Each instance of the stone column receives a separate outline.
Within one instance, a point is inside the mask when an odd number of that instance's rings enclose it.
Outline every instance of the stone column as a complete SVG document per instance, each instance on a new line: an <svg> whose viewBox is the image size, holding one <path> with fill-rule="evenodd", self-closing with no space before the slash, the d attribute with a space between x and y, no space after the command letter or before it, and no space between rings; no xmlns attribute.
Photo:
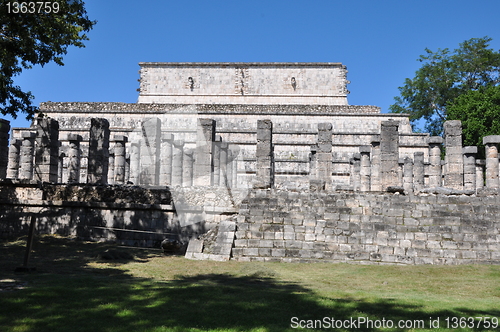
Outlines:
<svg viewBox="0 0 500 332"><path fill-rule="evenodd" d="M318 126L317 149L316 157L317 165L317 179L325 182L325 190L331 190L332 186L332 163L333 159L332 154L332 123L319 123Z"/></svg>
<svg viewBox="0 0 500 332"><path fill-rule="evenodd" d="M92 184L106 184L107 181L109 157L109 136L110 138L109 124L108 120L101 118L91 118L91 124L89 138L88 168L87 175L87 183Z"/></svg>
<svg viewBox="0 0 500 332"><path fill-rule="evenodd" d="M227 179L228 149L228 143L226 142L221 142L220 145L220 176L219 180L220 186L225 187L227 187Z"/></svg>
<svg viewBox="0 0 500 332"><path fill-rule="evenodd" d="M81 162L80 160L81 156L80 145L80 141L82 141L82 136L76 134L70 133L68 136L69 145L68 150L68 183L80 183L80 170Z"/></svg>
<svg viewBox="0 0 500 332"><path fill-rule="evenodd" d="M442 187L442 177L441 154L441 146L443 142L443 138L439 136L433 136L429 138L428 142L429 146L429 187Z"/></svg>
<svg viewBox="0 0 500 332"><path fill-rule="evenodd" d="M172 173L171 184L174 185L181 186L183 182L182 180L183 172L183 152L184 140L173 140L173 145L172 157L173 155L172 164Z"/></svg>
<svg viewBox="0 0 500 332"><path fill-rule="evenodd" d="M467 146L463 148L464 177L464 190L476 190L476 159L475 157L478 151L477 146Z"/></svg>
<svg viewBox="0 0 500 332"><path fill-rule="evenodd" d="M422 152L415 152L414 155L413 176L414 191L418 191L424 188L424 182L425 178L424 169L424 153Z"/></svg>
<svg viewBox="0 0 500 332"><path fill-rule="evenodd" d="M462 130L461 121L457 120L450 121L445 121L444 125L445 145L446 148L445 165L444 186L455 189L463 189L463 165L462 142Z"/></svg>
<svg viewBox="0 0 500 332"><path fill-rule="evenodd" d="M381 167L380 162L380 138L378 135L372 139L371 146L371 170L370 179L371 191L382 191L381 187L380 170Z"/></svg>
<svg viewBox="0 0 500 332"><path fill-rule="evenodd" d="M399 122L391 120L389 121L382 121L381 125L380 146L381 154L380 158L381 162L381 186L384 191L390 186L397 186L401 184L398 181L398 170L399 148L399 137L398 130Z"/></svg>
<svg viewBox="0 0 500 332"><path fill-rule="evenodd" d="M318 149L316 145L312 145L311 147L310 145L309 164L309 179L312 180L316 181L318 179L317 168L317 149Z"/></svg>
<svg viewBox="0 0 500 332"><path fill-rule="evenodd" d="M160 159L161 157L160 178L160 185L171 185L172 163L172 143L175 137L171 134L162 134L162 139L161 152Z"/></svg>
<svg viewBox="0 0 500 332"><path fill-rule="evenodd" d="M404 159L403 174L403 187L404 191L408 193L412 193L414 189L414 172L413 161L410 157L405 157Z"/></svg>
<svg viewBox="0 0 500 332"><path fill-rule="evenodd" d="M35 165L34 176L35 180L43 182L50 182L55 183L58 179L59 140L59 124L56 120L49 118L36 118L37 126L36 148L35 155Z"/></svg>
<svg viewBox="0 0 500 332"><path fill-rule="evenodd" d="M12 179L16 179L18 178L19 170L20 148L22 141L21 139L13 138L12 138L10 142L8 158L10 159L8 161L7 178Z"/></svg>
<svg viewBox="0 0 500 332"><path fill-rule="evenodd" d="M141 140L140 155L140 176L139 180L140 184L151 185L159 185L160 169L160 164L161 132L161 120L158 118L149 118L142 122L141 126L142 126L143 139Z"/></svg>
<svg viewBox="0 0 500 332"><path fill-rule="evenodd" d="M355 153L351 159L350 160L350 169L351 187L352 185L354 191L359 191L360 189L360 181L361 183L360 174L360 160L361 156L360 153Z"/></svg>
<svg viewBox="0 0 500 332"><path fill-rule="evenodd" d="M360 155L360 190L364 192L370 191L370 175L371 167L370 158L371 146L365 145L359 147Z"/></svg>
<svg viewBox="0 0 500 332"><path fill-rule="evenodd" d="M114 168L115 164L115 156L114 147L112 146L111 145L108 151L108 168L107 183L110 184L115 184Z"/></svg>
<svg viewBox="0 0 500 332"><path fill-rule="evenodd" d="M398 158L398 183L402 185L404 182L403 170L404 166L404 158Z"/></svg>
<svg viewBox="0 0 500 332"><path fill-rule="evenodd" d="M194 167L194 185L199 186L208 186L212 185L213 161L212 155L213 151L213 143L215 140L215 134L216 124L215 120L209 119L198 119L197 124L196 157Z"/></svg>
<svg viewBox="0 0 500 332"><path fill-rule="evenodd" d="M232 145L228 144L227 155L226 177L226 184L228 188L232 188L233 186L233 158L234 158L232 149Z"/></svg>
<svg viewBox="0 0 500 332"><path fill-rule="evenodd" d="M139 176L140 170L140 143L135 142L130 144L130 164L129 177L129 181L135 185L139 184L138 183Z"/></svg>
<svg viewBox="0 0 500 332"><path fill-rule="evenodd" d="M57 180L58 183L63 183L64 160L66 157L66 149L67 147L62 145L62 142L59 142L59 151L58 162L57 173L58 171Z"/></svg>
<svg viewBox="0 0 500 332"><path fill-rule="evenodd" d="M20 166L19 179L23 179L32 180L33 176L34 148L35 144L36 133L32 132L22 132L22 136L23 140L21 145L20 152L19 162Z"/></svg>
<svg viewBox="0 0 500 332"><path fill-rule="evenodd" d="M499 189L499 170L498 149L498 145L500 142L500 135L492 135L483 137L483 144L485 145L486 153L486 188Z"/></svg>
<svg viewBox="0 0 500 332"><path fill-rule="evenodd" d="M424 187L429 187L429 172L430 164L427 160L427 162L424 162L424 183ZM426 174L427 176L426 178L425 176Z"/></svg>
<svg viewBox="0 0 500 332"><path fill-rule="evenodd" d="M128 183L130 178L130 154L128 151L125 156L125 182ZM126 149L127 151L130 149L130 145L128 149Z"/></svg>
<svg viewBox="0 0 500 332"><path fill-rule="evenodd" d="M7 169L9 157L9 142L10 122L4 119L0 119L0 179L5 179L7 176Z"/></svg>
<svg viewBox="0 0 500 332"><path fill-rule="evenodd" d="M115 135L113 139L115 143L114 148L114 184L125 184L126 157L126 142L128 141L128 137L121 135Z"/></svg>
<svg viewBox="0 0 500 332"><path fill-rule="evenodd" d="M233 156L232 159L232 188L237 188L238 186L238 157L240 150L239 146L235 145L232 145L232 147L231 152Z"/></svg>
<svg viewBox="0 0 500 332"><path fill-rule="evenodd" d="M215 186L219 186L220 182L220 143L222 142L222 138L220 135L216 135L213 147L214 148L213 157L213 164L214 168L213 175L213 185Z"/></svg>
<svg viewBox="0 0 500 332"><path fill-rule="evenodd" d="M232 188L236 188L237 186L237 181L238 157L240 150L239 146L233 144L229 144L231 145L228 145L228 152L227 175L227 181L228 187Z"/></svg>
<svg viewBox="0 0 500 332"><path fill-rule="evenodd" d="M189 187L193 185L193 181L194 159L194 150L192 149L185 149L183 153L182 180L182 186L185 187Z"/></svg>
<svg viewBox="0 0 500 332"><path fill-rule="evenodd" d="M484 188L484 174L485 160L478 160L480 159L476 160L476 190L479 190Z"/></svg>
<svg viewBox="0 0 500 332"><path fill-rule="evenodd" d="M266 189L273 188L274 184L274 150L272 142L272 130L273 126L271 120L257 120L257 137L256 156L257 160L256 181L253 188L262 189Z"/></svg>

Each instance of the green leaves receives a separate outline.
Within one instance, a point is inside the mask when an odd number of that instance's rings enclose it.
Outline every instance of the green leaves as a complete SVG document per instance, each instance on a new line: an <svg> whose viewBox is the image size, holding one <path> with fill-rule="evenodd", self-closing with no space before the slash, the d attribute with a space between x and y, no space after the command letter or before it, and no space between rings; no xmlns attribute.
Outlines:
<svg viewBox="0 0 500 332"><path fill-rule="evenodd" d="M438 49L435 53L426 48L426 54L419 57L418 61L423 63L422 67L416 71L414 79L405 79L405 85L399 88L401 96L395 97L396 103L390 106L390 110L395 113L408 113L413 124L423 118L426 122L425 129L433 135L438 135L442 133L442 125L444 121L453 119L448 116L448 106L458 97L470 91L475 91L483 87L500 84L500 53L488 48L491 38L485 37L483 38L473 38L460 44L459 48L451 52L447 49Z"/></svg>
<svg viewBox="0 0 500 332"><path fill-rule="evenodd" d="M448 118L462 121L463 139L463 145L479 146L480 158L484 156L484 150L482 142L482 137L490 135L496 135L500 134L500 86L491 85L486 87L480 87L479 90L472 90L456 98L448 107Z"/></svg>
<svg viewBox="0 0 500 332"><path fill-rule="evenodd" d="M13 77L19 74L24 69L30 69L34 65L44 65L52 61L60 65L64 65L62 56L66 54L68 46L84 47L83 41L88 40L84 32L90 31L96 22L89 20L82 1L66 0L58 0L59 10L55 12L13 13L6 4L14 1L6 0L0 0L0 110L3 115L10 114L15 118L18 113L26 113L28 119L33 117L37 109L30 104L34 96L29 92L23 92L20 87L13 86Z"/></svg>

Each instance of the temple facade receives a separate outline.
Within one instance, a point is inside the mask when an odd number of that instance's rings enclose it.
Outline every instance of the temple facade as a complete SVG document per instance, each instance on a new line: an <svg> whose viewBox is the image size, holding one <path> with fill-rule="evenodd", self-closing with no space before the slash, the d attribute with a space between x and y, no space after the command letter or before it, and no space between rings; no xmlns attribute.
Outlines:
<svg viewBox="0 0 500 332"><path fill-rule="evenodd" d="M347 68L339 63L140 63L140 83L138 103L79 103L71 102L57 103L47 102L40 105L41 112L59 123L59 182L75 181L69 171L71 147L76 137L79 141L80 156L78 182L87 182L89 133L92 118L103 118L109 122L110 139L108 183L131 183L139 185L226 185L237 188L251 188L258 170L257 155L258 120L270 120L273 124L272 133L274 186L278 188L299 189L308 187L310 178L318 177L315 158L325 152L330 154L326 180L328 188L360 186L352 176L357 160L361 161L360 146L379 146L382 122L387 121L397 122L398 158L413 157L416 152L423 152L424 164L429 162L428 134L413 133L407 115L380 113L379 107L348 105ZM197 163L203 163L199 139L212 141L208 150L211 179L198 180ZM319 126L330 124L325 135L332 135L325 141L332 146L323 151L324 144L318 145ZM124 161L123 175L117 176L114 168L116 155L126 151L119 158ZM12 137L20 141L24 135L35 130L27 128L14 128ZM199 131L208 130L210 137L204 137ZM121 145L115 150L114 144Z"/></svg>

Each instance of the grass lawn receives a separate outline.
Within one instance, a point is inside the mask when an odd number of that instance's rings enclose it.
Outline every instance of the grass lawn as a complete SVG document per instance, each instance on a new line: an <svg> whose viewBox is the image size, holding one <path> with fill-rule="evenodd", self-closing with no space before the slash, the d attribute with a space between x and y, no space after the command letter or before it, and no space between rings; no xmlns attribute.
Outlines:
<svg viewBox="0 0 500 332"><path fill-rule="evenodd" d="M374 266L324 263L318 264L258 263L193 261L173 256L164 256L161 251L127 248L115 249L133 255L130 259L104 260L101 254L114 246L107 244L76 241L66 238L44 236L36 238L30 264L38 269L32 274L17 274L12 271L23 262L25 241L0 242L0 331L52 331L295 331L297 326L321 327L325 330L348 331L500 331L500 327L484 328L500 318L500 266ZM336 325L343 321L344 328L328 328L334 318ZM439 318L440 328L430 329L430 319L436 324ZM471 317L489 317L486 321L472 320ZM400 320L407 324L408 328L398 328ZM425 327L409 328L423 322ZM359 319L368 319L372 321L361 324ZM453 317L464 317L461 322Z"/></svg>

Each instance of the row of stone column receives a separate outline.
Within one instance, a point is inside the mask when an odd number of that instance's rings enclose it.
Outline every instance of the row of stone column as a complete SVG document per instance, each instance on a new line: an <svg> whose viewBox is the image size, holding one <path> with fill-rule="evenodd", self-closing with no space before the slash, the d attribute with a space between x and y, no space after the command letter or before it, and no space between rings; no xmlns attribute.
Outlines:
<svg viewBox="0 0 500 332"><path fill-rule="evenodd" d="M355 190L366 191L375 191L384 190L389 186L401 186L408 192L428 187L445 187L457 189L475 190L484 188L484 166L486 166L486 188L500 189L498 149L500 142L500 135L487 136L482 140L486 150L486 162L476 159L477 147L473 146L462 147L460 121L445 121L445 138L437 136L429 137L429 162L424 164L424 152L415 152L413 158L407 157L396 161L395 157L399 155L397 139L397 126L393 121L382 122L380 139L375 137L371 146L361 146L359 151L351 160L351 183ZM445 161L441 161L441 147L444 141L446 149ZM426 185L425 181L426 175L429 179Z"/></svg>
<svg viewBox="0 0 500 332"><path fill-rule="evenodd" d="M61 151L59 139L59 128L56 120L45 118L37 119L36 132L24 131L20 139L12 139L10 147L4 158L8 160L4 178L35 180L50 182L62 182L63 177L69 183L87 182L93 184L123 184L129 181L136 184L154 184L187 186L196 185L208 185L236 187L238 179L237 157L239 153L239 147L222 141L221 137L215 134L215 120L199 119L196 149L186 148L184 140L175 140L172 134L161 134L161 124L157 118L146 121L143 129L144 137L141 141L130 144L130 154L126 151L128 136L116 135L110 139L109 122L105 119L91 119L87 164L87 179L80 179L82 161L81 136L73 133L67 135L67 143ZM66 175L62 174L64 165L66 165ZM8 137L1 142L8 142ZM62 164L65 157L66 163Z"/></svg>
<svg viewBox="0 0 500 332"><path fill-rule="evenodd" d="M37 119L36 132L26 131L21 133L22 137L18 139L12 139L10 147L5 156L8 161L4 178L16 179L37 180L49 182L60 182L63 178L63 158L67 158L66 177L68 183L85 182L95 184L123 184L127 182L155 184L150 178L158 176L158 181L165 185L171 184L184 186L199 185L219 185L232 187L237 185L237 156L240 148L222 141L220 136L214 137L215 120L200 120L201 128L197 143L197 149L185 149L183 140L175 140L172 134L164 134L161 144L161 160L156 158L146 158L156 146L152 146L152 140L131 144L131 151L127 156L126 145L129 137L116 135L110 140L109 122L105 119L91 119L88 154L87 179L80 179L81 163L81 136L76 134L68 134L68 145L64 147L64 152L59 155L58 124L54 119ZM156 167L153 172L147 166ZM110 141L113 143L110 151ZM3 142L9 141L7 137Z"/></svg>
<svg viewBox="0 0 500 332"><path fill-rule="evenodd" d="M45 182L57 182L58 171L59 129L58 121L48 118L37 118L36 132L28 131L22 132L21 138L12 138L8 152L8 160L5 177L3 178L32 180L33 179Z"/></svg>
<svg viewBox="0 0 500 332"><path fill-rule="evenodd" d="M211 119L197 119L196 145L191 149L186 141L177 139L172 133L161 133L161 121L156 117L143 122L142 128L143 138L138 142L131 143L130 160L130 182L137 184L149 185L202 186L221 186L232 187L237 185L237 163L238 147L222 141L220 135L215 135L216 123Z"/></svg>
<svg viewBox="0 0 500 332"><path fill-rule="evenodd" d="M442 176L445 162L441 160L441 144L443 140L441 137L430 137L429 152L429 162L424 162L424 152L415 152L413 158L407 157L398 159L398 186L401 185L406 192L417 191L425 187L439 187L444 186L444 177ZM367 191L380 191L381 187L378 182L377 170L381 167L376 162L377 147L378 143L377 141L371 146L360 146L360 153L354 155L351 161L351 180L354 190ZM482 189L484 187L483 170L485 164L483 160L476 160L477 147L473 146L465 146L462 151L463 173L463 180L464 184L463 189L468 190ZM494 188L491 184L487 184L487 187ZM428 182L424 183L427 176ZM493 171L492 174L498 174Z"/></svg>

